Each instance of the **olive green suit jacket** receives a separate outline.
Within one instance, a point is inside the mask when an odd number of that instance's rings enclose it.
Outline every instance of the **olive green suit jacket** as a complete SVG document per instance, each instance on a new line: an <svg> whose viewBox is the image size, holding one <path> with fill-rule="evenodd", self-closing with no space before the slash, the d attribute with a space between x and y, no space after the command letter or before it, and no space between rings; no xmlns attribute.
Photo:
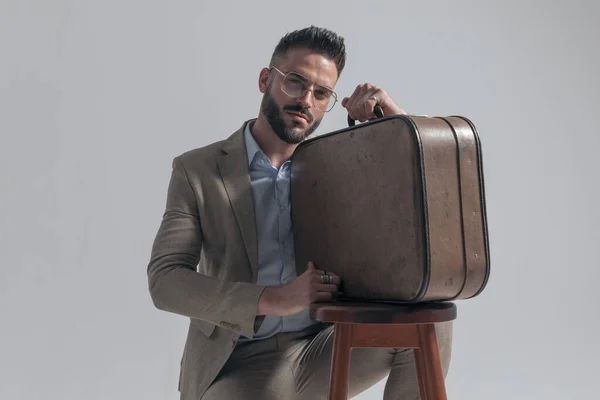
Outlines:
<svg viewBox="0 0 600 400"><path fill-rule="evenodd" d="M253 200L247 156L243 132L246 124L252 121L246 121L238 130L225 140L183 153L173 159L171 176L167 191L166 208L152 247L151 257L147 270L150 295L155 306L159 309L188 317L190 322L181 362L179 389L183 400L198 400L210 385L229 357L241 335L252 338L264 317L256 317L259 298L265 287L256 284L258 265L258 247Z"/></svg>

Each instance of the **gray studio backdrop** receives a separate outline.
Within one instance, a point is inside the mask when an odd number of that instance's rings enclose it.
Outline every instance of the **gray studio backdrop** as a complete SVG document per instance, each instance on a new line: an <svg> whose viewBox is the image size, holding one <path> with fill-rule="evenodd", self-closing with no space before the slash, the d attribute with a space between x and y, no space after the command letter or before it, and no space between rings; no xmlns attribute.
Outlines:
<svg viewBox="0 0 600 400"><path fill-rule="evenodd" d="M270 2L4 0L0 2L0 266L0 400L175 399L178 369L187 323L185 318L155 310L147 292L146 269L152 242L163 212L173 156L224 138L257 114L260 98L256 80L281 34L313 23L334 29L346 37L349 61L337 89L345 97L361 82L371 82L385 88L409 113L433 115L463 114L475 121L483 141L493 275L485 292L476 299L459 302L452 364L447 383L450 399L591 399L597 395L600 324L598 305L600 203L598 153L600 149L600 7L597 1L518 1ZM346 126L346 113L337 105L321 126L319 135ZM381 399L383 381L357 399Z"/></svg>

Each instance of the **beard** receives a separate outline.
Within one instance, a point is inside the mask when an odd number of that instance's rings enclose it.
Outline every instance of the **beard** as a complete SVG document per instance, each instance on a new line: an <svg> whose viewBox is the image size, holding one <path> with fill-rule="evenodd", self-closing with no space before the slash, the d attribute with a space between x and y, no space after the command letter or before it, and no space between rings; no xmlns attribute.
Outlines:
<svg viewBox="0 0 600 400"><path fill-rule="evenodd" d="M273 98L270 94L271 88L270 85L263 97L261 104L261 110L266 120L276 135L283 141L289 144L296 144L300 143L313 133L321 123L321 119L315 120L314 116L300 105L292 105L284 106L281 110ZM294 126L289 128L283 118L283 113L287 111L301 114L307 119L309 126L304 130L299 130Z"/></svg>

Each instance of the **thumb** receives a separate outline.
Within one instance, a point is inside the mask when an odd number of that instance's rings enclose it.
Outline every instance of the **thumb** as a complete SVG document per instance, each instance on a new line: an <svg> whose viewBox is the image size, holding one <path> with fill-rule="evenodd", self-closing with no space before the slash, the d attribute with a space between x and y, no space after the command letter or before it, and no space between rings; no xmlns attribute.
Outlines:
<svg viewBox="0 0 600 400"><path fill-rule="evenodd" d="M312 271L316 269L316 268L313 262L311 261L309 261L307 265L307 269L308 271Z"/></svg>

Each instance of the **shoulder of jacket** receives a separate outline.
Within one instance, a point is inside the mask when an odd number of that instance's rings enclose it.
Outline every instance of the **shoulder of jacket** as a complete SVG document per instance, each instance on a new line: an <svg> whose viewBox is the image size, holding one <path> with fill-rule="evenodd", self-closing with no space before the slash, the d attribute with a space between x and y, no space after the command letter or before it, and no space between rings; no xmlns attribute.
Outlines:
<svg viewBox="0 0 600 400"><path fill-rule="evenodd" d="M189 150L186 151L176 156L175 157L175 161L180 161L187 164L191 162L196 163L205 161L210 162L210 160L215 160L221 153L222 155L221 149L225 141L224 139L220 141L214 142L205 146Z"/></svg>

